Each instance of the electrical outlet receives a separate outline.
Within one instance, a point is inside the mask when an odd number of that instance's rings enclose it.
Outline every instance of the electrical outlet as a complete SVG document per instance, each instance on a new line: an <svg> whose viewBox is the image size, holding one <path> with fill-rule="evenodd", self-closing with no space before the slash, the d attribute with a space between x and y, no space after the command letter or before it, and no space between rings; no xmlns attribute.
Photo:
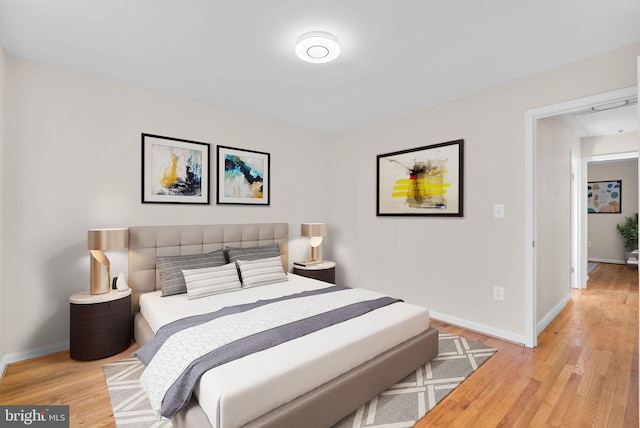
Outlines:
<svg viewBox="0 0 640 428"><path fill-rule="evenodd" d="M493 299L496 300L500 301L504 301L504 287L496 286L494 286L493 289Z"/></svg>

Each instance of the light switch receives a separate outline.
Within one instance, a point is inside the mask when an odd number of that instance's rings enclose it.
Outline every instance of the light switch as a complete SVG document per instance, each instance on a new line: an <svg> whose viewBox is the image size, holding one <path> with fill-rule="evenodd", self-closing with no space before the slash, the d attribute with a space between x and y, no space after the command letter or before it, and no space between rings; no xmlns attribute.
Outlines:
<svg viewBox="0 0 640 428"><path fill-rule="evenodd" d="M503 204L495 204L493 208L494 216L494 218L504 218L505 214L505 209Z"/></svg>

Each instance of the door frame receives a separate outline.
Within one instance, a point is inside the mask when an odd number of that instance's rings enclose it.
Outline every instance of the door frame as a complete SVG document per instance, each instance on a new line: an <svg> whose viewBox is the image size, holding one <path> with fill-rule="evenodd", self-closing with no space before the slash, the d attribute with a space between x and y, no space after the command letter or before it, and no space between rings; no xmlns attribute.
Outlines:
<svg viewBox="0 0 640 428"><path fill-rule="evenodd" d="M537 289L536 258L537 220L536 211L537 207L536 194L536 159L537 137L537 120L570 112L590 107L594 105L621 100L637 96L637 85L617 90L533 109L525 111L524 170L524 259L524 330L525 347L537 347ZM582 224L581 228L579 248L586 254L586 225ZM586 260L579 260L579 281L586 280ZM584 203L581 198L580 204Z"/></svg>
<svg viewBox="0 0 640 428"><path fill-rule="evenodd" d="M570 263L571 267L570 278L570 288L581 288L580 273L581 261L584 257L581 253L580 248L580 237L582 221L580 201L583 193L580 191L582 183L581 164L581 160L580 155L573 152L572 149L570 157L571 166L570 189L570 225L571 229L570 238Z"/></svg>
<svg viewBox="0 0 640 428"><path fill-rule="evenodd" d="M588 177L588 165L591 163L612 161L636 159L639 159L639 153L637 152L624 152L612 154L607 154L588 156L582 158L581 166L582 172L583 170L581 185L583 189L587 189ZM581 214L583 225L584 223L583 231L585 255L584 254L585 264L587 264L588 254L588 225L587 210L585 206ZM587 288L587 284L589 279L589 276L585 269L584 276L584 282L580 284L582 288ZM586 201L586 190L583 197Z"/></svg>

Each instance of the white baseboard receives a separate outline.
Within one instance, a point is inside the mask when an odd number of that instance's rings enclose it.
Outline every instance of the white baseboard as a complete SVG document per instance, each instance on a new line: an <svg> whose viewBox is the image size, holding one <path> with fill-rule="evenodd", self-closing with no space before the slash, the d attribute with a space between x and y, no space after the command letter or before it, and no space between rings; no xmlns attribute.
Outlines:
<svg viewBox="0 0 640 428"><path fill-rule="evenodd" d="M13 353L5 354L0 361L0 376L4 375L4 372L7 365L12 363L46 355L70 349L70 341L66 341L55 344L30 350Z"/></svg>
<svg viewBox="0 0 640 428"><path fill-rule="evenodd" d="M466 329L474 331L511 342L524 345L525 341L524 335L522 335L488 326L478 323L449 315L429 310L430 317L440 321L448 323L465 328Z"/></svg>
<svg viewBox="0 0 640 428"><path fill-rule="evenodd" d="M601 259L597 258L589 258L588 261L589 262L611 263L614 264L626 264L626 261L622 260Z"/></svg>
<svg viewBox="0 0 640 428"><path fill-rule="evenodd" d="M538 335L545 329L558 314L565 308L571 297L571 294L569 293L542 319L538 321L537 326L537 331L536 329Z"/></svg>

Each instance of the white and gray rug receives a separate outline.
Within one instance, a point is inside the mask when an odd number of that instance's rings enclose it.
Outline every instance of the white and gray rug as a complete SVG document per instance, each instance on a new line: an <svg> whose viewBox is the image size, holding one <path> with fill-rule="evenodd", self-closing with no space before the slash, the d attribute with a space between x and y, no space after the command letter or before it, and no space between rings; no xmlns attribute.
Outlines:
<svg viewBox="0 0 640 428"><path fill-rule="evenodd" d="M496 350L458 336L440 333L439 338L439 352L438 356L392 387L361 407L333 427L342 428L411 427L423 416L496 352ZM159 420L153 413L145 393L140 388L138 380L144 367L135 357L104 365L104 372L112 404L116 425L123 428L171 428L170 421L163 419Z"/></svg>

